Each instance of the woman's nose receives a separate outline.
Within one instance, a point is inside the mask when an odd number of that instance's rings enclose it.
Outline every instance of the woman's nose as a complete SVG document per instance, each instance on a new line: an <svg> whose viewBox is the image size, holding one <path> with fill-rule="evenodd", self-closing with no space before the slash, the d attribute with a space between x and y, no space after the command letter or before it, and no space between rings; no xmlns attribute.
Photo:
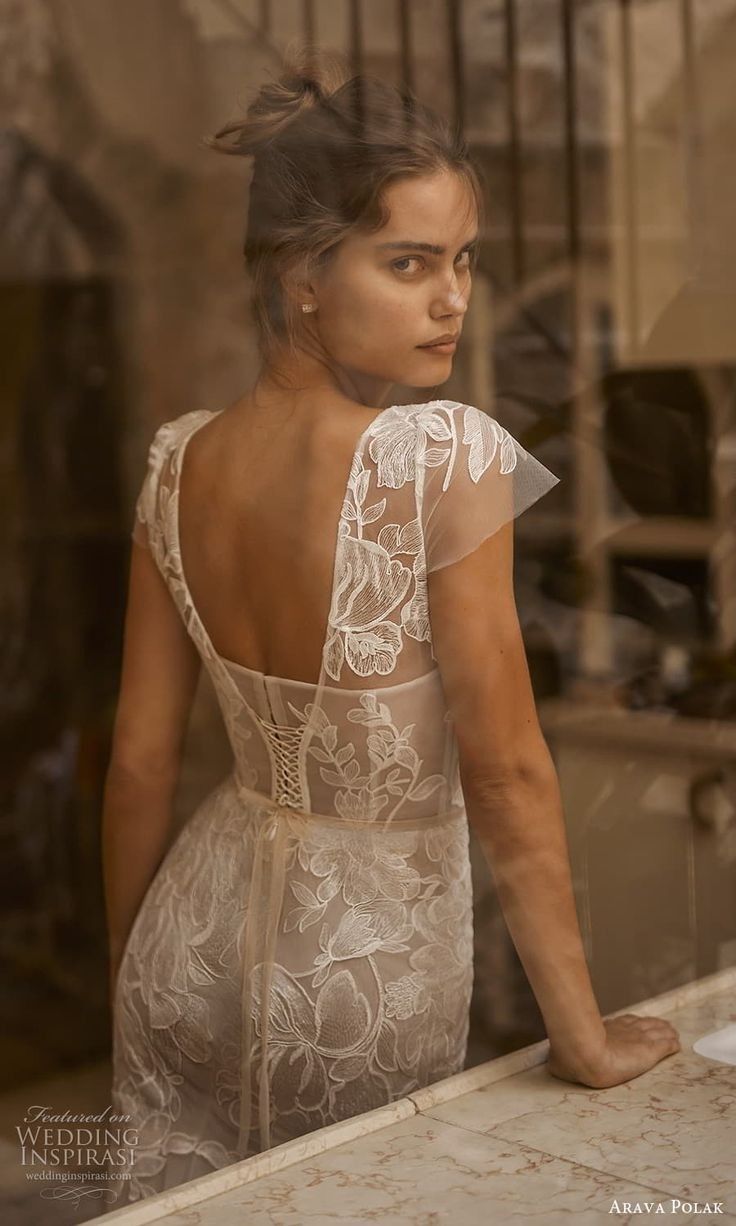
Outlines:
<svg viewBox="0 0 736 1226"><path fill-rule="evenodd" d="M456 286L451 286L443 297L443 306L445 310L458 315L464 314L468 308L467 296Z"/></svg>

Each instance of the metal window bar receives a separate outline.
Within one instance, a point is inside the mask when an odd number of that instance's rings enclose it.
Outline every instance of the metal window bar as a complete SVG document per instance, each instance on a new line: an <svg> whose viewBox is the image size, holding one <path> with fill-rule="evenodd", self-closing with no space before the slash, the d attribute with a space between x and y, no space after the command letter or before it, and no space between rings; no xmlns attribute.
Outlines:
<svg viewBox="0 0 736 1226"><path fill-rule="evenodd" d="M525 279L524 220L524 201L521 189L522 163L519 112L519 97L516 0L505 0L505 43L507 88L506 93L506 104L508 147L509 187L509 207L511 238L512 270L514 289L519 292Z"/></svg>
<svg viewBox="0 0 736 1226"><path fill-rule="evenodd" d="M696 236L700 231L699 215L701 207L707 208L707 202L701 189L700 176L702 132L701 125L701 104L695 52L695 24L693 0L679 0L683 70L683 89L681 118L683 135L683 165L689 246L688 257L689 271L693 276L697 270L700 254L696 242ZM709 233L707 222L702 228L703 233Z"/></svg>
<svg viewBox="0 0 736 1226"><path fill-rule="evenodd" d="M561 23L561 35L564 72L564 122L565 198L567 214L567 254L569 261L570 295L570 329L573 369L578 370L580 355L580 335L579 286L581 251L580 218L580 181L578 159L577 93L576 53L574 19L574 0L562 0Z"/></svg>
<svg viewBox="0 0 736 1226"><path fill-rule="evenodd" d="M412 92L414 85L410 17L410 6L411 0L397 0L397 15L399 34L399 48L401 75L401 79L407 89Z"/></svg>
<svg viewBox="0 0 736 1226"><path fill-rule="evenodd" d="M465 125L465 90L462 33L462 0L445 0L447 19L449 66L452 88L453 122L463 132Z"/></svg>
<svg viewBox="0 0 736 1226"><path fill-rule="evenodd" d="M638 184L636 143L632 23L631 16L631 0L619 0L619 28L623 93L622 100L622 126L625 175L624 191L625 195L625 216L627 288L627 324L629 353L633 356L638 348L640 336L640 297L638 271L638 224L637 201Z"/></svg>

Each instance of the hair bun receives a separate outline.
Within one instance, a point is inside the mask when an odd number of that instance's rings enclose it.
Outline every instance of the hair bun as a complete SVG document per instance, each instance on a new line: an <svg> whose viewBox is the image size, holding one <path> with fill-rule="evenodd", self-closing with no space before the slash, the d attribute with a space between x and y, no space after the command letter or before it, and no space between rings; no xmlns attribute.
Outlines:
<svg viewBox="0 0 736 1226"><path fill-rule="evenodd" d="M283 85L290 88L296 93L313 93L318 99L322 99L323 95L321 83L309 72L300 73L296 72L282 74L280 80Z"/></svg>
<svg viewBox="0 0 736 1226"><path fill-rule="evenodd" d="M287 53L283 68L278 78L261 86L247 109L245 119L232 122L219 129L213 136L204 138L205 146L219 152L241 156L255 156L259 150L272 142L304 112L325 103L331 94L350 77L342 61L324 53L302 47Z"/></svg>

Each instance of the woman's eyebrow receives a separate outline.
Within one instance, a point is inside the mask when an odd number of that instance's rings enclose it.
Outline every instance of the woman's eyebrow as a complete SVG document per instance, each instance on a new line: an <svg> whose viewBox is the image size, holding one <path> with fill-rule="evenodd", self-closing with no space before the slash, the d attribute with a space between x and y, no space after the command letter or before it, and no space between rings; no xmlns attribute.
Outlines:
<svg viewBox="0 0 736 1226"><path fill-rule="evenodd" d="M444 254L447 249L443 246L412 240L399 240L378 244L377 250L410 249L440 255ZM479 240L477 235L462 246L460 250L473 245Z"/></svg>

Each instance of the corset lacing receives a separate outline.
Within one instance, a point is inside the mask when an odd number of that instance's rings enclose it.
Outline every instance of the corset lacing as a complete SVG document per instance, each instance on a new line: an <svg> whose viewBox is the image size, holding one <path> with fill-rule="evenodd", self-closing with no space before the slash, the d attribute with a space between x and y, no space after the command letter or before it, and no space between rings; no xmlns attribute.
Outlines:
<svg viewBox="0 0 736 1226"><path fill-rule="evenodd" d="M290 806L300 809L304 803L299 771L299 754L304 731L303 727L290 727L270 722L259 716L258 721L267 739L275 766L273 782L274 801L282 807Z"/></svg>

